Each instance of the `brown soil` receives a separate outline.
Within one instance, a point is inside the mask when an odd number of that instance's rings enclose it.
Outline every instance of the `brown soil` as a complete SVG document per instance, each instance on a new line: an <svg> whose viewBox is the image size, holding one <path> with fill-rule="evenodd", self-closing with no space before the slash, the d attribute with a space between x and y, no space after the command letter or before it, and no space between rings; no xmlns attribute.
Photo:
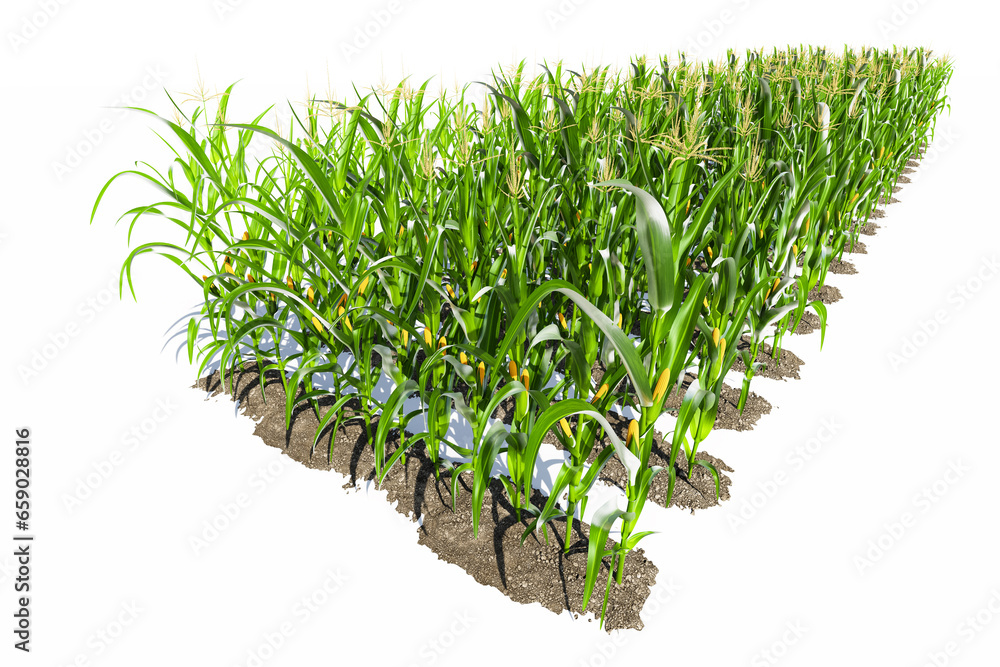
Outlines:
<svg viewBox="0 0 1000 667"><path fill-rule="evenodd" d="M907 161L905 166L910 168L914 168L918 166L919 162L911 159Z"/></svg>
<svg viewBox="0 0 1000 667"><path fill-rule="evenodd" d="M852 245L849 241L846 245L846 251L851 254L867 254L867 250L866 246L861 240L855 241Z"/></svg>
<svg viewBox="0 0 1000 667"><path fill-rule="evenodd" d="M820 329L820 318L814 313L807 310L804 314L797 327L792 333L798 335L807 335L815 331Z"/></svg>
<svg viewBox="0 0 1000 667"><path fill-rule="evenodd" d="M861 235L874 236L879 227L876 223L868 221L862 224L857 221L852 222L848 231L849 233L853 233L856 227ZM882 210L877 208L876 212L880 212ZM882 215L884 215L883 211Z"/></svg>
<svg viewBox="0 0 1000 667"><path fill-rule="evenodd" d="M745 431L752 430L754 426L762 416L771 412L772 406L767 400L752 391L749 391L742 415L738 409L740 391L724 383L720 396L720 403L714 428L726 430ZM676 415L687 389L696 377L688 372L679 389L664 402L664 409L672 414Z"/></svg>
<svg viewBox="0 0 1000 667"><path fill-rule="evenodd" d="M879 219L884 218L886 214L884 209L875 209L871 215L872 218Z"/></svg>
<svg viewBox="0 0 1000 667"><path fill-rule="evenodd" d="M830 264L829 269L830 273L837 274L853 275L857 273L856 267L851 262L839 260L833 260Z"/></svg>
<svg viewBox="0 0 1000 667"><path fill-rule="evenodd" d="M908 176L902 175L898 178L898 183L908 184L911 183L911 179ZM911 170L904 170L902 173L904 174L913 172Z"/></svg>
<svg viewBox="0 0 1000 667"><path fill-rule="evenodd" d="M902 189L903 188L898 185L897 185L893 187L892 192L895 193L899 193Z"/></svg>
<svg viewBox="0 0 1000 667"><path fill-rule="evenodd" d="M409 450L405 464L394 465L381 486L399 513L424 520L418 529L419 542L432 550L443 560L460 566L481 584L494 587L516 602L527 604L537 602L556 613L567 610L577 613L581 610L585 578L589 525L574 521L572 547L567 555L561 550L566 521L553 522L547 545L541 535L530 536L522 547L519 540L528 523L517 519L500 482L494 479L485 496L478 539L472 539L471 504L471 473L464 473L460 480L461 489L453 512L449 476L434 477L434 466L421 446ZM254 431L264 442L311 469L336 470L350 479L344 488L352 488L360 481L374 479L374 458L361 420L350 421L332 435L332 427L324 431L314 453L310 448L318 421L311 408L298 409L293 415L291 429L285 429L284 413L285 395L276 370L265 374L266 403L262 398L256 369L237 373L233 393L244 413L258 422ZM612 586L605 620L605 629L643 628L639 614L659 571L638 548L628 555L624 584ZM610 560L606 559L598 576L598 584L588 610L599 613ZM215 396L223 391L217 373L198 382L197 387ZM386 450L391 453L399 446L398 432L392 431ZM532 502L544 502L538 496Z"/></svg>
<svg viewBox="0 0 1000 667"><path fill-rule="evenodd" d="M830 285L823 285L818 291L815 287L810 292L808 296L809 301L813 301L819 299L823 304L830 305L842 299L842 295L840 291L837 287Z"/></svg>
<svg viewBox="0 0 1000 667"><path fill-rule="evenodd" d="M779 380L786 380L787 378L800 379L799 369L805 363L797 355L786 349L782 349L777 360L772 358L773 347L766 342L762 342L758 350L756 362L766 364L755 372L755 377L759 376ZM738 357L731 370L739 372L745 372L746 368L741 358ZM745 351L750 349L750 338L744 335L738 348Z"/></svg>
<svg viewBox="0 0 1000 667"><path fill-rule="evenodd" d="M915 173L915 169L909 167L905 167L901 173L905 175ZM909 178L906 182L910 182ZM902 176L901 179L899 180L902 180Z"/></svg>
<svg viewBox="0 0 1000 667"><path fill-rule="evenodd" d="M880 199L878 203L883 204L890 204L899 203L898 199L894 197L890 197L888 201L887 202L884 198L880 198Z"/></svg>

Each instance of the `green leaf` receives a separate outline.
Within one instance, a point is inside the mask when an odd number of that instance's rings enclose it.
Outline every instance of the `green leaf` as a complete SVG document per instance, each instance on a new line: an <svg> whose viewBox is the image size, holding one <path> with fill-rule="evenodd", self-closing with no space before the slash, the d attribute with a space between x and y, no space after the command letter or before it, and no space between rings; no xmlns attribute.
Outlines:
<svg viewBox="0 0 1000 667"><path fill-rule="evenodd" d="M498 372L527 318L537 307L538 303L547 296L555 292L559 292L572 300L600 329L607 336L619 355L635 388L641 405L646 406L652 405L652 394L645 368L632 340L570 283L563 280L549 280L533 291L509 324L506 334L497 351L493 372Z"/></svg>
<svg viewBox="0 0 1000 667"><path fill-rule="evenodd" d="M588 556L585 580L585 587L581 612L585 612L591 598L603 557L609 553L605 551L605 545L612 527L624 512L617 508L617 498L611 498L595 512L591 522L589 534Z"/></svg>
<svg viewBox="0 0 1000 667"><path fill-rule="evenodd" d="M595 184L597 187L612 186L621 188L633 194L636 199L637 234L645 268L649 294L648 297L652 310L665 313L672 305L676 272L669 224L664 211L660 204L651 194L623 179L616 179Z"/></svg>

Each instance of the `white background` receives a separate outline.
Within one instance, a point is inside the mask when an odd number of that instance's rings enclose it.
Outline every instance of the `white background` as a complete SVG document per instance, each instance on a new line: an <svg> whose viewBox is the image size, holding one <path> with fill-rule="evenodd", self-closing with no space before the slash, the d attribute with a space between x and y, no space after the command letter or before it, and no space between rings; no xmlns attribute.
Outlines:
<svg viewBox="0 0 1000 667"><path fill-rule="evenodd" d="M995 477L1000 458L996 429L997 223L993 174L997 144L996 5L966 2L726 2L431 2L178 1L166 3L7 0L0 15L3 139L0 274L5 302L0 410L0 626L2 665L312 665L363 662L381 665L507 664L600 665L636 660L702 665L988 665L1000 654L1000 547ZM170 114L163 90L191 92L200 77L213 90L239 80L230 117L248 120L265 106L320 93L397 82L402 72L447 85L487 77L491 67L521 59L626 65L631 53L707 55L785 44L924 45L955 58L950 114L941 119L937 144L857 263L859 275L831 277L846 298L830 308L831 326L821 355L817 335L791 340L790 347L807 361L801 382L756 381L754 387L777 407L750 433L715 432L705 446L736 469L730 502L695 516L650 507L648 521L660 532L642 545L660 568L659 587L644 612L645 630L606 635L593 623L510 602L417 544L415 528L374 494L344 493L340 476L307 470L263 445L229 402L206 402L190 387L195 374L163 334L197 302L200 292L167 262L154 258L136 264L137 301L117 299L118 268L127 254L126 227L113 225L119 212L155 197L137 181L122 181L88 227L95 195L109 176L141 159L162 167L168 157L146 118L112 108L129 102ZM13 430L25 426L33 431L33 652L28 656L12 649ZM242 495L249 501L217 538L196 554L189 540ZM383 19L366 44L355 41L374 13ZM136 239L155 239L163 226L141 222ZM890 363L908 341L916 349L902 365ZM276 651L267 650L267 637L291 629ZM88 477L98 487L70 509L66 498L87 492ZM807 445L816 453L805 463L794 452Z"/></svg>

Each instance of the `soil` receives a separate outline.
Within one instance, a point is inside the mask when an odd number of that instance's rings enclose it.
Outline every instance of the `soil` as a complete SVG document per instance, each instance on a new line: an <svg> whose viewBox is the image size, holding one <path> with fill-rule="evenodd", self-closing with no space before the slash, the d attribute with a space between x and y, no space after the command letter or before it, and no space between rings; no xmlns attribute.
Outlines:
<svg viewBox="0 0 1000 667"><path fill-rule="evenodd" d="M829 272L835 274L853 275L857 273L857 270L853 263L841 260L832 260L829 267Z"/></svg>
<svg viewBox="0 0 1000 667"><path fill-rule="evenodd" d="M888 201L888 203L884 198L880 198L878 203L883 204L890 204L899 203L898 199L894 197L890 197Z"/></svg>
<svg viewBox="0 0 1000 667"><path fill-rule="evenodd" d="M901 173L904 175L915 173L916 170L910 167L905 167ZM909 180L908 178L906 182L910 182L910 178ZM901 179L899 180L902 180L902 176Z"/></svg>
<svg viewBox="0 0 1000 667"><path fill-rule="evenodd" d="M738 407L740 391L724 383L720 395L720 402L714 429L742 431L752 430L754 426L762 416L771 412L772 406L768 401L754 392L749 390L743 413L739 412ZM676 415L687 389L696 377L687 372L679 390L667 398L664 403L664 409L672 415Z"/></svg>
<svg viewBox="0 0 1000 667"><path fill-rule="evenodd" d="M898 183L908 184L911 183L911 179L908 176L902 175L898 178ZM903 174L912 173L912 170L907 169L902 172Z"/></svg>
<svg viewBox="0 0 1000 667"><path fill-rule="evenodd" d="M886 214L884 209L874 209L871 215L872 218L879 219L884 218Z"/></svg>
<svg viewBox="0 0 1000 667"><path fill-rule="evenodd" d="M876 223L868 221L862 224L858 221L851 222L848 233L853 233L856 228L861 235L874 236L879 227Z"/></svg>
<svg viewBox="0 0 1000 667"><path fill-rule="evenodd" d="M574 520L570 553L564 555L562 547L566 521L553 521L547 544L541 535L530 535L523 546L519 542L528 522L517 519L500 482L494 478L485 495L478 540L472 538L471 473L463 473L454 511L452 507L451 478L443 473L439 479L434 476L434 466L421 446L408 451L405 464L397 462L381 485L398 512L414 519L423 518L418 530L420 543L434 551L441 560L460 566L482 585L492 586L516 602L527 604L536 602L556 613L568 610L578 616L581 609L586 572L589 526ZM347 490L361 482L374 479L374 458L363 423L357 419L348 422L335 432L328 426L313 452L311 445L318 421L314 412L306 407L294 411L291 428L286 430L284 416L285 395L277 370L265 374L264 400L261 394L256 368L234 375L234 396L244 413L258 422L254 432L267 444L309 468L320 470L334 470L348 477ZM611 586L604 629L643 628L639 614L659 570L638 548L628 555L623 584ZM605 559L587 612L599 612L610 559ZM218 373L199 381L196 387L214 396L223 392ZM399 446L398 432L393 429L386 447L389 454ZM691 490L679 495L679 502L697 492ZM331 401L321 401L321 413L325 414ZM704 483L696 476L693 488L703 488ZM540 495L532 499L536 504L544 502ZM228 395L229 377L224 388Z"/></svg>
<svg viewBox="0 0 1000 667"><path fill-rule="evenodd" d="M899 193L902 189L902 187L898 185L897 185L893 187L892 192L895 193Z"/></svg>
<svg viewBox="0 0 1000 667"><path fill-rule="evenodd" d="M905 166L909 168L914 168L918 166L919 162L915 160L912 159L907 161ZM904 173L906 173L905 170Z"/></svg>
<svg viewBox="0 0 1000 667"><path fill-rule="evenodd" d="M796 355L783 347L777 360L772 359L773 347L766 342L762 342L758 350L756 362L766 364L755 372L755 377L764 377L777 380L800 379L799 369L805 363ZM746 368L741 358L738 357L731 370L739 372L745 372ZM749 350L751 341L748 336L744 336L738 346L740 350Z"/></svg>
<svg viewBox="0 0 1000 667"><path fill-rule="evenodd" d="M819 299L823 304L830 305L842 299L842 295L840 291L837 287L830 285L824 285L818 290L814 287L810 292L808 296L809 301L813 301Z"/></svg>
<svg viewBox="0 0 1000 667"><path fill-rule="evenodd" d="M852 244L848 242L846 245L846 249L848 253L853 254L867 254L867 250L866 246L861 240L856 241Z"/></svg>
<svg viewBox="0 0 1000 667"><path fill-rule="evenodd" d="M807 310L804 314L797 327L792 333L798 335L807 335L819 329L821 324L818 315Z"/></svg>

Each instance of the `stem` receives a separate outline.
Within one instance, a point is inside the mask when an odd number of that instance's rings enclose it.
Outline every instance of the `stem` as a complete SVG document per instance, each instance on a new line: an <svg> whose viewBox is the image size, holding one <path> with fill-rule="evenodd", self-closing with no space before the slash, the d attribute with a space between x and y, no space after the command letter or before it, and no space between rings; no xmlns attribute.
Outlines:
<svg viewBox="0 0 1000 667"><path fill-rule="evenodd" d="M611 572L609 572L607 585L602 606L601 615L601 628L603 628L603 622L605 614L610 591L611 582L612 576ZM623 552L620 557L622 559L625 557ZM620 584L620 578L618 582Z"/></svg>
<svg viewBox="0 0 1000 667"><path fill-rule="evenodd" d="M738 410L741 415L743 413L748 394L751 379L751 375L747 375L744 379L741 390L741 392L738 403Z"/></svg>
<svg viewBox="0 0 1000 667"><path fill-rule="evenodd" d="M567 507L567 520L566 531L564 541L564 553L568 553L571 545L571 537L576 508L576 502L570 501Z"/></svg>
<svg viewBox="0 0 1000 667"><path fill-rule="evenodd" d="M618 557L618 562L616 574L616 583L621 584L623 580L623 575L626 552L623 548ZM636 517L626 523L623 519L622 528L621 543L623 547L628 539L636 521ZM635 502L630 499L627 505L627 513L634 513L635 506Z"/></svg>

